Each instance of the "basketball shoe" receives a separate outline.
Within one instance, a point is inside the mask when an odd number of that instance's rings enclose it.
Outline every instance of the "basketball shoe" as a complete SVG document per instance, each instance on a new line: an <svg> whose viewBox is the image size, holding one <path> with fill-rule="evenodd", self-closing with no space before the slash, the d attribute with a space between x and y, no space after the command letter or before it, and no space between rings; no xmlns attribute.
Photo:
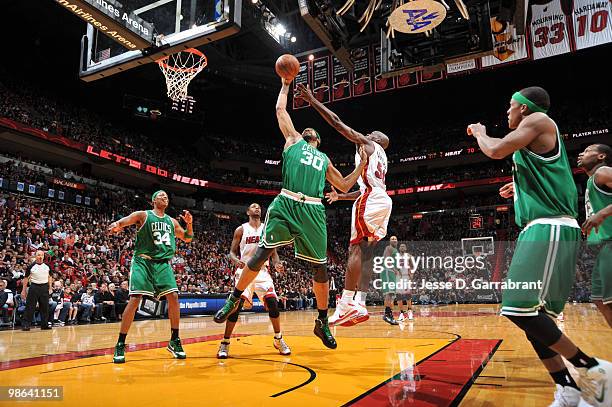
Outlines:
<svg viewBox="0 0 612 407"><path fill-rule="evenodd" d="M579 386L582 391L582 395L583 399L594 407L612 407L612 363L600 359L596 359L599 364L589 369L583 368L578 368L579 376Z"/></svg>
<svg viewBox="0 0 612 407"><path fill-rule="evenodd" d="M121 342L118 342L115 347L115 349L113 359L113 363L125 363L125 343Z"/></svg>
<svg viewBox="0 0 612 407"><path fill-rule="evenodd" d="M341 324L340 325L344 327L353 326L366 321L369 319L369 315L367 310L366 307L360 304L356 304L357 313L355 314L349 319L345 322Z"/></svg>
<svg viewBox="0 0 612 407"><path fill-rule="evenodd" d="M172 354L174 358L180 359L184 359L186 358L186 354L183 349L179 338L175 338L177 339L171 339L168 344L166 349Z"/></svg>
<svg viewBox="0 0 612 407"><path fill-rule="evenodd" d="M230 294L227 299L223 307L215 314L214 319L215 323L221 323L225 322L230 315L237 311L240 306L240 298L236 298L233 294Z"/></svg>
<svg viewBox="0 0 612 407"><path fill-rule="evenodd" d="M337 325L341 325L350 319L359 312L358 304L352 301L345 303L340 301L337 306L333 315L329 319L329 325L332 326Z"/></svg>
<svg viewBox="0 0 612 407"><path fill-rule="evenodd" d="M414 320L414 315L412 310L408 310L407 319L411 321L412 320Z"/></svg>
<svg viewBox="0 0 612 407"><path fill-rule="evenodd" d="M581 396L581 392L577 389L569 386L563 386L559 384L556 384L556 390L554 396L554 402L548 407L577 407L580 401Z"/></svg>
<svg viewBox="0 0 612 407"><path fill-rule="evenodd" d="M391 325L399 325L399 322L394 319L393 314L384 313L386 314L383 316L383 320Z"/></svg>
<svg viewBox="0 0 612 407"><path fill-rule="evenodd" d="M321 339L321 340L326 347L333 349L337 348L337 344L330 330L329 325L327 320L315 319L315 327L313 331L314 334Z"/></svg>
<svg viewBox="0 0 612 407"><path fill-rule="evenodd" d="M291 354L291 351L289 347L284 340L284 338L280 337L282 338L274 338L274 340L273 344L276 349L279 350L279 353L286 356Z"/></svg>
<svg viewBox="0 0 612 407"><path fill-rule="evenodd" d="M217 358L220 359L227 359L229 355L229 353L230 341L225 339L221 341L217 354Z"/></svg>

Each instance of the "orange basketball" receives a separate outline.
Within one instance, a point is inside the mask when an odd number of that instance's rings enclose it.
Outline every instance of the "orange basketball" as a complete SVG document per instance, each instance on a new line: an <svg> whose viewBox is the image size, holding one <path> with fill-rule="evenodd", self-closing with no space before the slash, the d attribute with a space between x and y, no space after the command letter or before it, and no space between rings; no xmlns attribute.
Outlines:
<svg viewBox="0 0 612 407"><path fill-rule="evenodd" d="M292 55L288 54L284 54L279 57L276 62L275 67L276 73L281 77L289 81L292 81L298 73L300 66L298 60Z"/></svg>

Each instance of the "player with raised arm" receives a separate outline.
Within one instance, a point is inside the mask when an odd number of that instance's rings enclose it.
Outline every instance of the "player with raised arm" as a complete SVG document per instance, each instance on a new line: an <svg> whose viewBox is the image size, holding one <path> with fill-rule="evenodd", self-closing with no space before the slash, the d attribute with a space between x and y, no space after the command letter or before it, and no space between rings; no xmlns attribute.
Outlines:
<svg viewBox="0 0 612 407"><path fill-rule="evenodd" d="M362 148L366 151L366 165L358 180L359 190L349 193L338 194L334 189L326 195L329 203L339 200L353 200L349 254L343 294L330 321L330 325L341 325L350 326L367 320L366 295L370 284L374 243L386 237L387 227L392 209L392 201L386 192L385 178L387 171L387 157L385 151L389 144L389 138L378 130L365 135L348 126L333 112L319 102L306 86L301 83L298 87L299 94L335 129L348 140L355 144L357 149ZM360 165L362 158L356 153L354 165Z"/></svg>
<svg viewBox="0 0 612 407"><path fill-rule="evenodd" d="M583 168L589 177L585 193L586 219L582 226L584 232L587 237L587 242L595 246L598 253L596 262L591 277L592 285L591 298L605 318L609 326L612 327L612 148L604 144L594 144L587 147L578 157L578 166Z"/></svg>
<svg viewBox="0 0 612 407"><path fill-rule="evenodd" d="M130 225L137 225L137 230L133 256L130 268L129 283L129 291L130 299L123 313L118 341L116 345L113 359L113 363L125 363L125 340L143 295L159 298L165 296L168 303L168 313L171 324L171 338L166 349L176 358L185 359L186 355L182 347L179 335L180 309L178 299L178 289L173 271L169 263L170 259L175 255L176 237L186 242L191 242L193 238L193 216L185 209L180 217L186 223L187 229L183 229L177 220L168 216L165 212L169 202L168 196L165 191L159 190L152 195L153 210L137 211L109 225L108 229L110 233L118 233Z"/></svg>
<svg viewBox="0 0 612 407"><path fill-rule="evenodd" d="M504 289L502 295L502 313L525 332L535 351L556 384L555 400L551 406L578 406L581 396L595 407L612 406L612 364L586 355L559 329L551 317L563 310L575 278L577 253L581 236L580 228L576 220L578 201L576 188L562 138L556 124L546 113L551 105L548 93L540 87L528 87L512 95L507 113L510 133L500 139L488 136L485 127L481 123L468 125L468 134L473 135L484 154L493 159L502 159L512 154L513 162L513 184L503 186L499 193L504 197L514 196L515 221L521 229L506 280L521 283L535 283L537 289L513 288ZM563 361L561 355L574 365L580 374L580 387L575 383Z"/></svg>
<svg viewBox="0 0 612 407"><path fill-rule="evenodd" d="M301 134L296 131L286 108L290 82L282 78L282 86L276 105L276 114L280 129L285 139L282 170L283 186L280 194L274 199L267 212L262 237L256 252L248 261L234 290L223 307L214 317L215 322L222 323L238 309L243 292L256 277L264 262L268 259L275 248L293 243L296 257L311 263L313 268L313 289L316 299L319 317L315 320L314 334L329 348L336 348L337 344L329 328L328 319L329 279L327 271L327 230L325 208L321 202L326 179L336 188L346 193L355 184L366 163L365 151L361 149L362 162L347 177L343 177L323 152L319 151L321 139L318 133L312 128L306 128Z"/></svg>
<svg viewBox="0 0 612 407"><path fill-rule="evenodd" d="M238 319L241 308L248 309L252 307L252 299L254 292L261 302L265 304L274 332L273 346L278 350L281 355L290 355L291 351L284 339L281 332L278 301L273 281L268 269L270 264L266 261L253 282L246 288L242 294L238 310L229 316L226 323L224 338L221 342L216 356L220 359L226 359L229 355L230 338ZM247 261L255 254L264 226L261 221L261 208L259 204L253 202L246 211L249 221L241 225L235 230L228 257L238 268L235 274L235 281L238 282ZM284 268L275 249L272 254L272 262L277 272L283 272Z"/></svg>

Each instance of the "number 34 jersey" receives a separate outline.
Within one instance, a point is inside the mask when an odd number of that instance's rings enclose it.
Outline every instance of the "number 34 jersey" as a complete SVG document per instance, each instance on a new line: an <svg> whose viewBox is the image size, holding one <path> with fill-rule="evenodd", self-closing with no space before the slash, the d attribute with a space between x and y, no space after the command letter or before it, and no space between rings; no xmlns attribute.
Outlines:
<svg viewBox="0 0 612 407"><path fill-rule="evenodd" d="M147 217L144 223L137 232L134 253L136 255L144 255L149 257L153 260L169 260L174 256L176 243L174 225L171 217L166 214L162 217L157 216L152 210L146 210Z"/></svg>

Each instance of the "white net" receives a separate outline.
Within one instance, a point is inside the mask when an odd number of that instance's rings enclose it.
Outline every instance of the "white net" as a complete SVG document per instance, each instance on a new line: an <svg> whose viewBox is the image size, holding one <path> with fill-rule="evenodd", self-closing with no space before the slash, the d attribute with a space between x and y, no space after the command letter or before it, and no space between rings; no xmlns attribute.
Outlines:
<svg viewBox="0 0 612 407"><path fill-rule="evenodd" d="M157 62L166 80L167 90L167 94L170 99L174 101L180 101L186 99L188 95L188 86L191 81L207 64L207 57L197 49L190 48L160 59Z"/></svg>

